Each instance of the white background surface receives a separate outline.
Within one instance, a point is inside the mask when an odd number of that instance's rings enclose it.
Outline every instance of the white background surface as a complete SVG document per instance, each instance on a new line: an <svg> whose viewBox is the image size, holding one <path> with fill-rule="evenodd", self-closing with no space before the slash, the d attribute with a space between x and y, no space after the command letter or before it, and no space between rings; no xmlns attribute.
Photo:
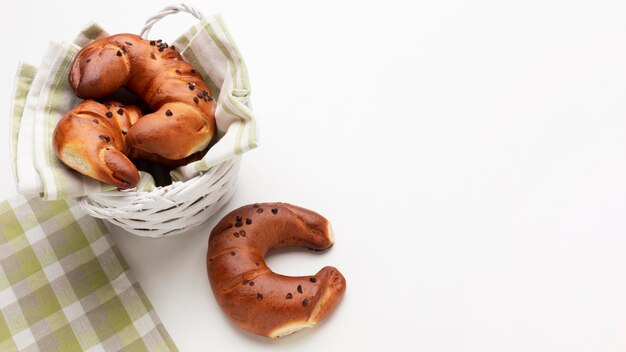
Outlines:
<svg viewBox="0 0 626 352"><path fill-rule="evenodd" d="M221 13L249 66L254 110L261 124L261 147L244 156L237 193L217 218L181 237L159 240L139 239L111 226L113 236L180 351L248 351L265 350L332 351L383 350L450 351L626 351L626 13L624 1L539 1L515 2L491 1L385 2L193 1L204 14ZM325 265L337 266L347 278L348 287L344 300L329 320L312 329L272 342L238 330L217 307L206 278L205 259L207 236L219 217L242 204L264 201L286 201L316 210L330 219L336 231L336 246L322 255L303 250L283 251L267 258L274 271L294 275L312 274ZM146 18L171 2L155 1L141 5L131 1L69 2L57 1L34 4L12 1L0 12L3 63L0 67L0 122L6 147L0 149L0 198L14 194L8 153L8 114L13 77L19 59L38 65L49 40L70 40L91 19L113 32L138 32ZM152 34L169 42L193 21L190 16L179 14L157 25Z"/></svg>

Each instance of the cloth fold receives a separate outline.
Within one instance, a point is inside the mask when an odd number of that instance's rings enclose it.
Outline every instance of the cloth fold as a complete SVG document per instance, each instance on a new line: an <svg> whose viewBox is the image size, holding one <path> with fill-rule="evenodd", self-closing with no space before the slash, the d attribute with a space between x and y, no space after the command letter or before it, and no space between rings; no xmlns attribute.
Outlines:
<svg viewBox="0 0 626 352"><path fill-rule="evenodd" d="M129 271L127 266L118 249L112 241L102 221L94 219L83 213L75 202L70 200L44 201L37 196L26 197L20 194L0 204L0 351L178 351L141 288Z"/></svg>
<svg viewBox="0 0 626 352"><path fill-rule="evenodd" d="M39 67L22 64L17 73L12 106L11 128L13 165L18 192L26 195L37 194L48 200L64 199L113 190L114 187L82 175L68 168L57 159L52 147L52 134L59 119L80 102L71 89L67 79L71 63L80 48L95 39L108 35L99 25L92 23L83 30L72 43L52 41ZM234 158L258 146L258 126L250 107L250 92L247 70L241 55L220 16L216 15L198 22L172 43L177 47L183 57L192 64L203 77L216 100L217 141L200 160L178 168L170 173L173 181L185 181L209 170L220 163ZM141 190L150 191L154 186L154 181L148 173L142 172Z"/></svg>

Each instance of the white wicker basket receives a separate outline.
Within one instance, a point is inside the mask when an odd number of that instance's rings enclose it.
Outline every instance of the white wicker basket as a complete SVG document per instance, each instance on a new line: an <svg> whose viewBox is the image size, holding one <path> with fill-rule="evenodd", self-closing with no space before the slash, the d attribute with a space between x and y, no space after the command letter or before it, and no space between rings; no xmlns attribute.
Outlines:
<svg viewBox="0 0 626 352"><path fill-rule="evenodd" d="M175 182L167 186L157 187L149 192L117 190L87 195L77 198L78 203L85 212L94 217L104 219L118 226L135 235L154 238L179 234L204 222L221 208L233 196L241 157L234 157L210 168L210 170L184 182ZM178 6L171 6L164 9L158 14L148 19L140 35L145 38L153 24L167 15L179 12L188 12L199 20L203 20L203 15L191 6L182 4Z"/></svg>

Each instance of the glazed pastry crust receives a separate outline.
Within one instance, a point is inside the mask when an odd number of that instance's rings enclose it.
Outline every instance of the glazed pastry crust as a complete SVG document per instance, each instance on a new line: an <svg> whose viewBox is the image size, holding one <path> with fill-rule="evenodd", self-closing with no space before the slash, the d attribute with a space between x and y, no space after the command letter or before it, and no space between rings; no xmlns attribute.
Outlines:
<svg viewBox="0 0 626 352"><path fill-rule="evenodd" d="M95 99L104 97L124 86L141 98L154 112L144 116L129 129L126 139L129 148L148 154L156 154L166 159L175 160L182 159L205 149L215 135L214 102L209 89L198 72L195 71L192 65L185 61L175 48L161 41L145 40L134 34L119 34L94 41L79 51L72 64L69 79L70 85L78 97L86 99Z"/></svg>
<svg viewBox="0 0 626 352"><path fill-rule="evenodd" d="M329 315L339 303L346 289L346 281L342 274L334 267L325 267L314 275L298 277L285 276L272 272L264 262L264 256L270 249L288 246L306 247L315 250L325 250L332 246L334 241L332 229L329 222L319 214L303 208L283 203L264 203L244 206L228 214L216 225L209 239L209 248L207 256L207 270L212 289L221 308L238 326L258 335L274 338L283 336L307 327L313 326Z"/></svg>

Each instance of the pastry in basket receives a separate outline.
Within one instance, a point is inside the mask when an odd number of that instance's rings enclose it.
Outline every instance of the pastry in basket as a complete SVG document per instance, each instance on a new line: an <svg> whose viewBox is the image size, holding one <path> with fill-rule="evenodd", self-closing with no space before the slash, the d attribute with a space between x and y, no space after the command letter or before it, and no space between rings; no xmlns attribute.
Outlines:
<svg viewBox="0 0 626 352"><path fill-rule="evenodd" d="M82 173L121 188L132 188L137 184L138 176L128 174L132 171L127 160L122 159L123 155L146 159L171 165L205 149L215 135L214 102L207 86L200 75L174 48L159 40L155 41L145 40L134 34L119 34L95 41L83 48L74 59L69 76L70 85L78 97L86 99L96 99L106 97L124 86L148 104L152 112L138 117L129 124L124 124L117 126L126 133L120 138L104 138L94 141L92 137L96 132L84 132L90 129L101 131L104 126L95 123L71 123L65 120L76 120L76 108L62 118L54 133L54 147L60 159L67 165ZM104 113L107 118L124 114L123 109ZM95 152L92 143L97 144L100 151ZM82 115L90 115L90 111L82 111ZM107 128L115 128L114 124L107 124ZM97 131L97 136L108 136ZM97 108L98 112L103 112L102 108ZM96 105L88 104L91 109ZM86 139L81 142L75 139ZM119 137L121 133L114 134Z"/></svg>
<svg viewBox="0 0 626 352"><path fill-rule="evenodd" d="M130 151L125 141L125 134L129 128L141 115L141 111L136 106L129 106L123 107L118 104L110 104L104 105L92 100L85 100L64 116L56 126L53 136L53 145L56 155L69 167L85 175L120 188L135 187L140 179L137 168L128 158Z"/></svg>
<svg viewBox="0 0 626 352"><path fill-rule="evenodd" d="M127 132L142 115L141 111L135 106L127 106L113 101L102 104L92 100L85 100L69 112L58 122L53 135L53 145L55 153L66 165L83 174L123 189L135 187L139 180L139 174L137 168L130 160L146 160L170 168L174 168L199 159L200 155L196 153L180 160L169 160L159 155L142 151L138 149L131 149L126 142Z"/></svg>
<svg viewBox="0 0 626 352"><path fill-rule="evenodd" d="M271 271L264 262L264 257L268 251L274 248L290 246L300 246L315 250L326 250L334 244L333 233L329 222L319 214L303 208L283 203L264 203L244 206L228 214L215 226L210 236L207 257L207 269L210 283L218 303L224 312L240 327L258 335L275 338L295 332L306 327L312 327L330 314L339 303L346 289L346 280L336 268L326 266L314 275L299 277L284 276Z"/></svg>

